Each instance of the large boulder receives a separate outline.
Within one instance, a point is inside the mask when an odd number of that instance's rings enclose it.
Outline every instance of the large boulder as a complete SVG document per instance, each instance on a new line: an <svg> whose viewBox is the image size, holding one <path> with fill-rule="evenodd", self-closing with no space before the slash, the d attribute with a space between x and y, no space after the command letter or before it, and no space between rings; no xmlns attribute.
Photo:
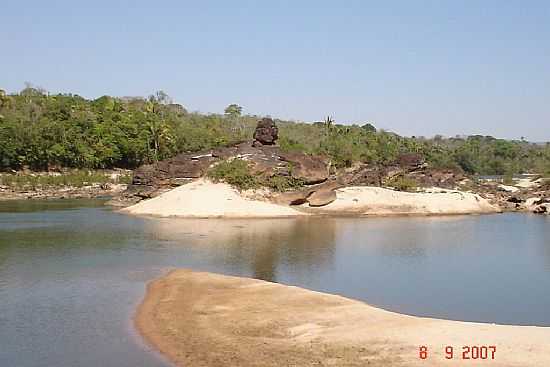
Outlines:
<svg viewBox="0 0 550 367"><path fill-rule="evenodd" d="M254 140L253 145L255 146L268 145L274 145L278 137L278 129L274 121L270 118L263 118L262 120L258 121L258 123L253 136Z"/></svg>
<svg viewBox="0 0 550 367"><path fill-rule="evenodd" d="M329 190L326 189L322 190L316 191L310 195L307 199L309 206L314 207L318 207L330 204L337 199L336 192L333 190Z"/></svg>
<svg viewBox="0 0 550 367"><path fill-rule="evenodd" d="M322 206L328 204L336 199L335 190L343 186L341 182L334 180L333 181L329 181L319 184L306 187L302 189L280 193L277 194L271 198L275 203L283 205L299 205L307 203L311 206Z"/></svg>
<svg viewBox="0 0 550 367"><path fill-rule="evenodd" d="M280 159L290 164L290 174L293 178L301 180L306 184L314 184L323 182L327 180L329 176L329 165L327 161L324 157L316 155L309 155L302 153L292 152L284 153L280 152Z"/></svg>

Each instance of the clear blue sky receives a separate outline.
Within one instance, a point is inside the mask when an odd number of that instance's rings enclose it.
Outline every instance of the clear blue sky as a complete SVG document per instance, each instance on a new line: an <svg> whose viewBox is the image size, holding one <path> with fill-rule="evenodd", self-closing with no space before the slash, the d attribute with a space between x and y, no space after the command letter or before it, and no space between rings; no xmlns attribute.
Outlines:
<svg viewBox="0 0 550 367"><path fill-rule="evenodd" d="M72 92L93 98L103 95L148 95L160 88L191 110L221 113L226 105L234 102L243 106L246 113L309 121L322 119L330 113L339 122L373 122L377 126L407 135L447 135L479 133L508 138L526 137L534 141L550 140L550 1L236 1L50 1L4 1L0 9L0 87L11 92L21 90L27 81L53 92Z"/></svg>

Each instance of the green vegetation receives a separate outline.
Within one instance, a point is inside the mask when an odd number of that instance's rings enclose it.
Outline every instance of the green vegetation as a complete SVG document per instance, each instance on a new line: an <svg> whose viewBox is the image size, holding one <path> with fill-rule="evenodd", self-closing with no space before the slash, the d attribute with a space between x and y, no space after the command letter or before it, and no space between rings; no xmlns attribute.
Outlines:
<svg viewBox="0 0 550 367"><path fill-rule="evenodd" d="M232 159L234 160L220 162L213 167L207 172L207 176L214 182L225 182L241 190L244 190L258 188L260 184L258 177L252 174L246 161L239 159Z"/></svg>
<svg viewBox="0 0 550 367"><path fill-rule="evenodd" d="M508 173L503 176L503 184L508 185L512 185L514 182L513 178L513 174L509 173Z"/></svg>
<svg viewBox="0 0 550 367"><path fill-rule="evenodd" d="M262 186L268 187L275 191L281 192L299 189L305 185L304 181L294 178L290 176L274 176L263 180L261 183Z"/></svg>
<svg viewBox="0 0 550 367"><path fill-rule="evenodd" d="M96 184L104 184L108 183L115 184L128 184L131 180L131 175L127 174L123 174L113 177L109 174L100 172L84 170L74 170L72 171L54 175L55 174L0 174L0 186L6 186L10 188L19 190L24 189L50 188L67 187L81 187Z"/></svg>
<svg viewBox="0 0 550 367"><path fill-rule="evenodd" d="M418 184L414 179L406 177L398 176L385 183L385 186L389 186L399 191L403 191L412 192L416 191L418 187Z"/></svg>
<svg viewBox="0 0 550 367"><path fill-rule="evenodd" d="M268 187L276 191L281 192L299 188L305 185L303 181L289 176L275 176L267 178L260 175L254 175L251 170L248 163L241 159L233 159L218 163L207 172L207 176L214 182L225 182L235 187L240 190L255 189L261 187Z"/></svg>
<svg viewBox="0 0 550 367"><path fill-rule="evenodd" d="M106 96L91 100L70 94L52 95L38 88L28 86L18 93L9 95L0 90L0 170L29 168L33 170L47 170L53 167L64 167L88 169L115 168L130 168L170 157L180 152L204 150L250 139L259 116L242 115L242 107L236 104L227 105L224 114L210 114L190 113L183 106L173 103L165 93L158 92L147 98L117 98ZM400 153L421 153L432 166L439 168L459 169L471 174L510 174L530 172L550 174L550 144L535 144L520 140L509 141L486 136L457 137L448 139L438 136L432 138L404 137L375 128L371 123L356 125L336 124L331 116L322 121L313 123L300 123L277 120L281 149L288 151L300 151L329 156L336 169L348 167L357 162L380 164L392 163ZM281 187L300 185L295 182L274 182L272 186Z"/></svg>

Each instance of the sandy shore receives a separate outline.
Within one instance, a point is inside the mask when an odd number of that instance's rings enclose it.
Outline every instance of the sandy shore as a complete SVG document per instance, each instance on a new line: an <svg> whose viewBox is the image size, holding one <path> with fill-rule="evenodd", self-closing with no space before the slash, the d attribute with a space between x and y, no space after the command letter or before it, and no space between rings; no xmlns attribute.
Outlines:
<svg viewBox="0 0 550 367"><path fill-rule="evenodd" d="M149 284L147 294L136 315L136 326L143 336L178 366L194 367L199 366L414 366L544 366L550 363L550 328L471 323L414 317L386 311L346 298L258 280L183 270L176 270ZM488 359L463 359L463 346L495 346L494 360L488 347ZM419 358L419 346L427 346L428 354L425 360ZM453 359L445 359L445 346L453 346Z"/></svg>
<svg viewBox="0 0 550 367"><path fill-rule="evenodd" d="M319 209L324 213L345 213L365 215L398 215L421 214L431 215L442 214L469 214L498 212L499 210L483 198L476 194L452 190L446 190L434 188L424 192L413 193L397 191L378 187L347 187L336 190L337 200Z"/></svg>
<svg viewBox="0 0 550 367"><path fill-rule="evenodd" d="M255 200L242 196L238 191L223 183L213 183L202 179L176 188L150 200L146 200L122 210L124 213L144 215L211 218L216 217L233 218L292 217L313 214L346 215L420 215L489 213L498 212L497 208L493 206L486 200L477 195L458 191L434 189L429 192L412 193L402 192L376 187L348 187L336 190L337 200L325 206L317 208L311 208L306 205L289 207L265 201Z"/></svg>
<svg viewBox="0 0 550 367"><path fill-rule="evenodd" d="M243 218L252 217L257 218L268 217L287 217L302 216L306 214L287 206L278 205L263 201L248 199L240 195L238 191L226 184L220 183L214 183L201 179L191 183L178 187L155 198L143 201L135 205L122 209L121 212L132 214L168 217L173 216L179 217L200 218L225 217L230 218Z"/></svg>

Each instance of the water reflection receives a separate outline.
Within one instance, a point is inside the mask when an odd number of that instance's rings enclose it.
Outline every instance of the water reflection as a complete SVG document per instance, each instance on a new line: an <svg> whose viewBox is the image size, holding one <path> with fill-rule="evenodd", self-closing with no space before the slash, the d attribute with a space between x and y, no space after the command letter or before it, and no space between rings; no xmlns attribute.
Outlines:
<svg viewBox="0 0 550 367"><path fill-rule="evenodd" d="M380 255L397 258L406 258L419 261L428 256L430 251L451 251L465 241L475 235L476 229L476 220L470 220L474 217L448 217L431 217L415 218L407 217L393 218L390 222L385 218L376 218L368 223L356 224L357 232L346 241L353 243L355 238L359 238L361 233L368 231L368 242L375 247Z"/></svg>
<svg viewBox="0 0 550 367"><path fill-rule="evenodd" d="M248 267L255 278L271 281L277 281L277 273L281 265L313 271L330 265L335 251L335 220L331 219L299 219L215 220L193 219L160 219L149 221L145 227L145 231L159 240L167 241L208 253L210 260L222 265L228 265L239 268Z"/></svg>
<svg viewBox="0 0 550 367"><path fill-rule="evenodd" d="M4 201L0 203L0 213L22 213L42 211L63 210L76 209L86 207L88 208L93 207L103 207L104 203L107 199L103 200L95 199L57 199L55 200L16 200Z"/></svg>

